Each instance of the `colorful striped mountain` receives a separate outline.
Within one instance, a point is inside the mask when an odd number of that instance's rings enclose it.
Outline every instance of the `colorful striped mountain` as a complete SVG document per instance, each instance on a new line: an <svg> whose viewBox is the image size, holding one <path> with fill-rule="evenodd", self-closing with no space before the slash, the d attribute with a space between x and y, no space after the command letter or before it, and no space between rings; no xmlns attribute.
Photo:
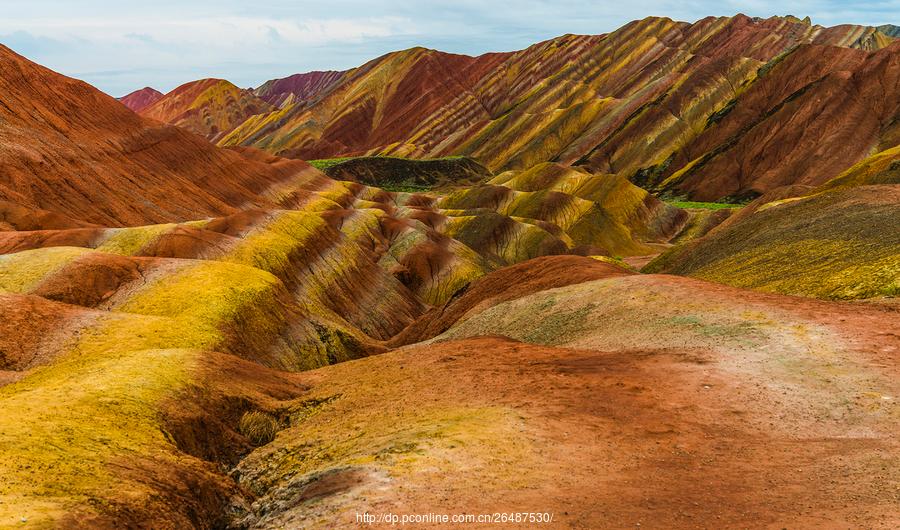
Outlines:
<svg viewBox="0 0 900 530"><path fill-rule="evenodd" d="M358 528L362 513L479 514L565 528L897 527L900 433L900 50L895 27L817 26L793 16L758 20L740 16L685 23L651 17L602 36L563 36L517 52L468 57L419 48L389 54L349 71L300 74L247 90L216 78L187 83L164 95L147 88L118 101L82 82L61 75L0 47L0 528Z"/></svg>

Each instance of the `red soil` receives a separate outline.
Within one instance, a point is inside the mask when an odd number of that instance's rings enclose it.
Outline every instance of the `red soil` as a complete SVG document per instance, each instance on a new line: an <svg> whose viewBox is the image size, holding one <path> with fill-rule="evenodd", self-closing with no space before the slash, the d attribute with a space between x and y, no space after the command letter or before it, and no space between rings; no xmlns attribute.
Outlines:
<svg viewBox="0 0 900 530"><path fill-rule="evenodd" d="M191 133L141 118L113 99L82 82L65 77L33 63L0 46L0 88L6 105L0 106L0 134L6 139L0 147L0 200L26 210L3 206L3 215L14 228L60 228L89 222L111 226L132 225L228 214L247 204L270 205L257 195L274 183L302 171L314 171L306 163L268 164L250 160L235 152L216 148ZM32 219L27 210L50 211Z"/></svg>
<svg viewBox="0 0 900 530"><path fill-rule="evenodd" d="M7 201L0 201L0 231L9 230L27 231L68 229L94 226L90 223L75 220L61 214L44 210L26 207Z"/></svg>
<svg viewBox="0 0 900 530"><path fill-rule="evenodd" d="M48 300L37 296L0 293L0 312L3 316L0 320L0 386L26 375L27 371L41 365L48 364L55 356L63 351L61 347L71 329L85 325L93 320L89 311L73 306Z"/></svg>
<svg viewBox="0 0 900 530"><path fill-rule="evenodd" d="M51 300L79 306L93 308L102 304L133 282L143 283L147 274L164 262L150 258L135 258L102 253L88 253L66 265L35 288L29 293Z"/></svg>
<svg viewBox="0 0 900 530"><path fill-rule="evenodd" d="M900 111L900 42L873 53L845 48L818 46L802 46L790 54L744 94L726 117L677 154L670 167L677 169L694 159L712 152L718 153L708 161L697 166L676 184L676 188L698 200L715 200L725 195L761 194L779 187L794 184L815 186L827 182L854 163L867 157L892 125L891 121Z"/></svg>
<svg viewBox="0 0 900 530"><path fill-rule="evenodd" d="M374 145L382 145L401 140L425 118L453 99L469 92L482 76L501 62L505 54L488 54L476 57L444 53L422 48L414 48L378 58L350 72L342 78L341 85L330 91L329 97L340 98L358 81L372 72L402 68L403 75L390 90L375 88L380 92L369 99L345 106L347 110L328 123L315 145L292 150L283 154L306 159L324 158L340 153L365 152Z"/></svg>

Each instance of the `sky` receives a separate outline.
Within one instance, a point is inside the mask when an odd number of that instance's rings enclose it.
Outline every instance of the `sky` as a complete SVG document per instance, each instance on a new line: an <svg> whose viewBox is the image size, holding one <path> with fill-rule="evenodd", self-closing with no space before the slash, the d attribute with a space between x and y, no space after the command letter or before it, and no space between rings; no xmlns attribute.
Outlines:
<svg viewBox="0 0 900 530"><path fill-rule="evenodd" d="M84 80L116 97L148 85L166 92L185 82L206 77L225 78L242 87L258 86L266 80L304 71L352 68L390 51L420 46L473 55L491 51L512 51L565 33L598 34L609 32L630 21L652 15L693 22L707 15L732 15L738 13L763 17L788 14L811 17L814 23L829 26L844 23L875 25L890 23L900 25L900 0L845 1L825 0L615 0L437 0L433 1L331 0L318 2L279 0L149 0L142 2L95 0L0 0L0 42L30 59L69 76Z"/></svg>

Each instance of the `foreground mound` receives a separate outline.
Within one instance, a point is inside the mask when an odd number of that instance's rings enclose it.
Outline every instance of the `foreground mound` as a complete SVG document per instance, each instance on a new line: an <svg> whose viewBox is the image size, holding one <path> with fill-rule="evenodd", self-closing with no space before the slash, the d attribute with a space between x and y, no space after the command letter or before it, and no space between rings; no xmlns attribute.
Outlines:
<svg viewBox="0 0 900 530"><path fill-rule="evenodd" d="M766 203L765 198L751 208L754 212L728 223L701 239L673 249L648 265L644 271L688 275L731 285L784 293L835 299L867 298L900 295L900 185L880 185L839 189L807 196Z"/></svg>
<svg viewBox="0 0 900 530"><path fill-rule="evenodd" d="M331 527L356 524L357 512L439 513L548 512L559 525L589 527L656 522L667 527L739 525L748 521L812 527L830 521L875 528L896 524L892 483L897 482L897 378L898 321L889 307L843 304L744 291L687 278L638 275L590 258L563 256L536 259L487 276L408 327L432 342L299 374L285 372L363 356L425 311L407 287L373 263L380 256L415 252L416 247L383 239L402 221L374 210L306 212L256 211L206 222L115 230L79 229L97 248L41 245L46 234L21 233L6 243L39 246L0 257L0 349L5 352L0 365L0 473L0 525L206 527Z"/></svg>
<svg viewBox="0 0 900 530"><path fill-rule="evenodd" d="M251 453L238 467L242 484L259 496L239 522L252 528L356 525L356 513L434 513L553 512L557 526L583 528L653 526L684 528L754 525L786 527L813 527L831 524L889 529L898 523L892 484L898 480L897 406L899 322L889 309L748 292L686 278L634 275L617 276L526 294L474 312L433 342L302 374L311 391L294 402L295 420L270 444Z"/></svg>

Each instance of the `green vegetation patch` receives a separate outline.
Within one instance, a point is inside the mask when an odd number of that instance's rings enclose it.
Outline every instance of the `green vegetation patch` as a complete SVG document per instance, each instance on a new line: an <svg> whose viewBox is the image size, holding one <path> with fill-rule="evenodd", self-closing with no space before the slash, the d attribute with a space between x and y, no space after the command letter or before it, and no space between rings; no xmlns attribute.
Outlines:
<svg viewBox="0 0 900 530"><path fill-rule="evenodd" d="M439 187L450 187L475 184L491 178L491 173L473 159L459 156L424 159L414 159L384 156L365 156L315 160L310 163L335 180L357 182L389 191L411 193L427 191Z"/></svg>
<svg viewBox="0 0 900 530"><path fill-rule="evenodd" d="M400 157L375 155L375 156L335 157L337 158L309 160L308 163L319 170L323 171L348 161L372 159L382 159L402 161L406 162L410 161L415 162L449 161L466 158L458 155L434 158L425 158L417 159Z"/></svg>
<svg viewBox="0 0 900 530"><path fill-rule="evenodd" d="M271 442L275 437L279 429L278 421L269 414L261 411L251 411L244 413L239 422L238 429L240 433L246 437L255 446L261 446Z"/></svg>
<svg viewBox="0 0 900 530"><path fill-rule="evenodd" d="M309 160L308 163L314 167L322 171L352 159L360 157L339 157L337 158L323 159Z"/></svg>
<svg viewBox="0 0 900 530"><path fill-rule="evenodd" d="M703 209L710 210L733 209L739 209L746 205L744 204L711 202L680 201L682 200L666 200L665 202L679 208L686 209Z"/></svg>
<svg viewBox="0 0 900 530"><path fill-rule="evenodd" d="M411 193L424 192L431 190L434 186L426 185L421 185L408 181L398 183L389 183L379 186L386 191Z"/></svg>

